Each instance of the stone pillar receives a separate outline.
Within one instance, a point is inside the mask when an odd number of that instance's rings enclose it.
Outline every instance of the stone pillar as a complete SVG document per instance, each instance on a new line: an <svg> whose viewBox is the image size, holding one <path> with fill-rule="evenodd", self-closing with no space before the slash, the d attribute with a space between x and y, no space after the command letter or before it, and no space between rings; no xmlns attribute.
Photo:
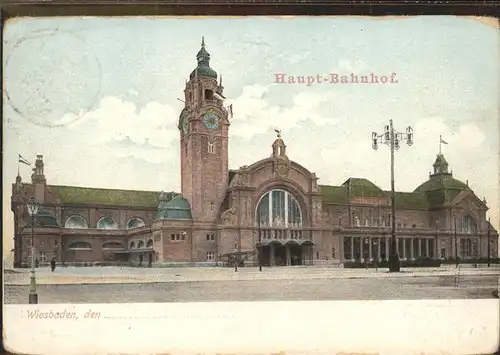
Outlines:
<svg viewBox="0 0 500 355"><path fill-rule="evenodd" d="M302 265L307 265L306 259L307 257L307 250L308 246L301 245L301 261Z"/></svg>
<svg viewBox="0 0 500 355"><path fill-rule="evenodd" d="M427 237L425 240L425 247L426 253L426 257L429 257L429 240Z"/></svg>
<svg viewBox="0 0 500 355"><path fill-rule="evenodd" d="M373 259L372 244L372 238L368 238L367 240L369 241L369 258L368 258L371 262Z"/></svg>
<svg viewBox="0 0 500 355"><path fill-rule="evenodd" d="M351 254L350 252L351 257L350 260L353 261L354 259L354 237L349 237L351 241L351 244L350 248Z"/></svg>
<svg viewBox="0 0 500 355"><path fill-rule="evenodd" d="M388 260L390 252L390 239L392 238L385 238L386 244L385 242L386 256L386 261Z"/></svg>
<svg viewBox="0 0 500 355"><path fill-rule="evenodd" d="M380 261L381 259L381 239L379 236L377 239L377 260Z"/></svg>
<svg viewBox="0 0 500 355"><path fill-rule="evenodd" d="M274 244L270 243L272 244L269 244L269 248L270 256L269 261L270 259L270 266L274 266L275 262Z"/></svg>
<svg viewBox="0 0 500 355"><path fill-rule="evenodd" d="M364 238L361 237L359 238L360 242L360 260L362 263L364 256L364 247L363 249L364 243Z"/></svg>
<svg viewBox="0 0 500 355"><path fill-rule="evenodd" d="M406 238L401 238L402 246L402 259L406 260L407 259L406 250Z"/></svg>
<svg viewBox="0 0 500 355"><path fill-rule="evenodd" d="M410 241L411 243L410 248L411 260L414 260L415 259L414 248L414 238L411 238Z"/></svg>
<svg viewBox="0 0 500 355"><path fill-rule="evenodd" d="M420 238L418 238L418 253L417 257L421 257L422 255L422 239Z"/></svg>
<svg viewBox="0 0 500 355"><path fill-rule="evenodd" d="M286 244L288 245L285 245L286 257L285 264L286 266L290 266L291 264L291 254L290 245Z"/></svg>

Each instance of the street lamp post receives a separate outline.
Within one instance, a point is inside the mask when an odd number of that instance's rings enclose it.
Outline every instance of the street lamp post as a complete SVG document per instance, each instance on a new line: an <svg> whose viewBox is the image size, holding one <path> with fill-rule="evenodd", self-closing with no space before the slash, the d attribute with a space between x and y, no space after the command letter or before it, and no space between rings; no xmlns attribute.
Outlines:
<svg viewBox="0 0 500 355"><path fill-rule="evenodd" d="M488 267L490 267L491 261L491 249L490 232L490 220L488 217L488 221L487 238L487 252L488 254L487 259Z"/></svg>
<svg viewBox="0 0 500 355"><path fill-rule="evenodd" d="M259 271L262 271L262 258L261 251L262 247L261 228L260 219L260 215L259 213L258 224L258 259Z"/></svg>
<svg viewBox="0 0 500 355"><path fill-rule="evenodd" d="M457 229L456 217L455 215L454 218L454 228L455 246L455 262L457 269L459 265L458 248Z"/></svg>
<svg viewBox="0 0 500 355"><path fill-rule="evenodd" d="M389 259L389 272L400 272L400 262L396 245L396 230L395 207L394 157L394 151L399 150L401 141L405 141L410 147L413 143L413 130L409 125L406 129L405 133L396 132L393 126L393 120L391 119L385 127L384 133L380 135L374 131L372 134L372 148L377 151L379 142L387 145L390 147L391 159L391 220L391 243Z"/></svg>
<svg viewBox="0 0 500 355"><path fill-rule="evenodd" d="M39 205L37 201L32 197L27 205L28 211L31 217L31 262L30 281L29 304L38 304L38 297L36 291L36 287L35 264L35 231L34 231L36 215L38 211Z"/></svg>
<svg viewBox="0 0 500 355"><path fill-rule="evenodd" d="M234 259L235 265L235 270L233 271L238 272L238 248L237 241L235 241L235 255Z"/></svg>

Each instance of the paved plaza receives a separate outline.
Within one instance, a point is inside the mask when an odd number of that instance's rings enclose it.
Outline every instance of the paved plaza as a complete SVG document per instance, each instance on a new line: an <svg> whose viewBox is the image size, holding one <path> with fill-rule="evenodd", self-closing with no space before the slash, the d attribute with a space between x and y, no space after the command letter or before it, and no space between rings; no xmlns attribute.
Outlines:
<svg viewBox="0 0 500 355"><path fill-rule="evenodd" d="M339 300L441 299L480 298L492 298L492 291L498 288L500 269L443 268L405 269L400 273L390 273L385 269L351 269L316 267L264 268L261 273L257 268L240 268L237 273L231 268L129 268L107 267L69 268L58 268L53 273L46 269L37 269L37 278L39 303L105 303L128 302L183 302L206 301ZM29 269L6 271L5 278L5 303L16 304L27 303L29 288Z"/></svg>

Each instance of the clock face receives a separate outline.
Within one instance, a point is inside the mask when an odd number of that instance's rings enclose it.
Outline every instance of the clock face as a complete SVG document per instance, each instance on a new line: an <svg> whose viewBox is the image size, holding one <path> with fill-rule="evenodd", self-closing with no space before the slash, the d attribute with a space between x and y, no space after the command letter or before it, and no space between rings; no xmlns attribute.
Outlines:
<svg viewBox="0 0 500 355"><path fill-rule="evenodd" d="M203 122L206 128L211 129L216 129L218 128L220 119L219 118L216 113L209 112L203 115Z"/></svg>

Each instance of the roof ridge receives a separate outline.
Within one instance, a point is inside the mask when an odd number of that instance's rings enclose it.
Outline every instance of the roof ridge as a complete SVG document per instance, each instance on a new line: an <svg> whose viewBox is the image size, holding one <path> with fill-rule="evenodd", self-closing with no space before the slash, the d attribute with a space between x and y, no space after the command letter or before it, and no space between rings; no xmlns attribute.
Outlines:
<svg viewBox="0 0 500 355"><path fill-rule="evenodd" d="M83 186L65 185L47 185L48 188L54 188L52 187L59 188L57 187L67 188L86 189L90 190L111 191L129 192L154 193L161 193L161 189L160 191L154 190L142 190L122 189L110 188L90 187ZM172 192L166 192L167 194L174 193L178 193L174 191L170 191Z"/></svg>

